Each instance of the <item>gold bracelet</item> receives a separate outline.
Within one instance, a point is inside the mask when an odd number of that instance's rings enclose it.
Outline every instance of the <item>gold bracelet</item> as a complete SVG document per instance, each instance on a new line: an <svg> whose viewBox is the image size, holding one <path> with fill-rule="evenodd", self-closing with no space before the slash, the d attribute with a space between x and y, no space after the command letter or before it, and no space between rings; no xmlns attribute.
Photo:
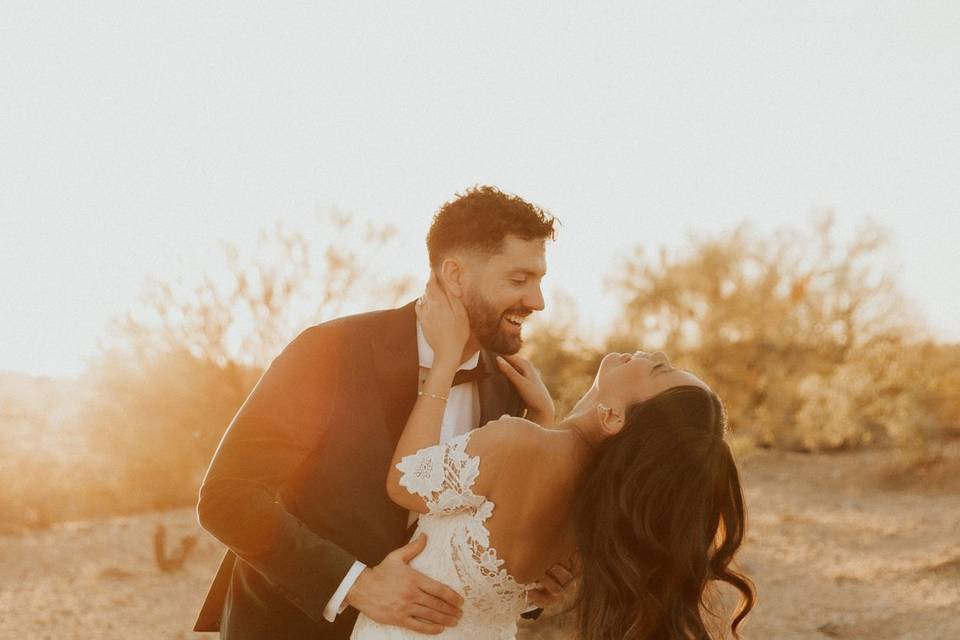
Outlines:
<svg viewBox="0 0 960 640"><path fill-rule="evenodd" d="M447 396L424 392L425 391L418 391L418 396L424 396L440 400L444 402L448 400Z"/></svg>

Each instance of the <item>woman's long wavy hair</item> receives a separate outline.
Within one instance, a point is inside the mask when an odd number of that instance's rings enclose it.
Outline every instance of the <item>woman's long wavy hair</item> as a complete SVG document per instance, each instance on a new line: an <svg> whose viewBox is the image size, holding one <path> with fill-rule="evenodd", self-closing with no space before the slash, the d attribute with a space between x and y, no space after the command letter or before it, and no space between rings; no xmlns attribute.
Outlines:
<svg viewBox="0 0 960 640"><path fill-rule="evenodd" d="M623 430L605 441L594 465L579 488L575 509L575 527L582 560L582 576L577 604L580 639L585 640L703 640L711 638L704 620L706 588L711 581L727 582L741 593L741 601L730 628L739 639L738 626L755 604L753 583L729 567L745 532L745 509L739 476L730 448L724 439L725 413L717 395L698 386L675 387L627 409Z"/></svg>

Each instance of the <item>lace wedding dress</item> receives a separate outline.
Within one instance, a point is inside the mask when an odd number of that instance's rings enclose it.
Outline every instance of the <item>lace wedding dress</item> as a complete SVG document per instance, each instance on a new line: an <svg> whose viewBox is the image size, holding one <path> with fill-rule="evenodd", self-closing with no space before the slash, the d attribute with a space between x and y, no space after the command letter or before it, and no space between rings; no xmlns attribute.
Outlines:
<svg viewBox="0 0 960 640"><path fill-rule="evenodd" d="M422 532L428 536L426 548L409 564L415 569L449 586L464 597L463 614L456 627L447 628L440 635L428 636L398 627L380 625L361 613L351 636L351 640L399 640L425 637L455 639L513 640L517 632L517 619L528 607L525 593L536 586L519 584L503 567L495 549L490 546L485 521L493 512L494 504L483 496L473 494L472 487L479 473L480 457L467 455L466 448L473 431L438 445L426 448L403 458L397 467L401 472L401 485L424 499L429 512L420 516L415 536Z"/></svg>

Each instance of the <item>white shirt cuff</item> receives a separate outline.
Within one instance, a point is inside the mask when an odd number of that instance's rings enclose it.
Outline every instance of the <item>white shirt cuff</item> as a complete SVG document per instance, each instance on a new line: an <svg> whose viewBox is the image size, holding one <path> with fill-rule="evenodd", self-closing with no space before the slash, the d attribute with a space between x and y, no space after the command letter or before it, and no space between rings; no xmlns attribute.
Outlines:
<svg viewBox="0 0 960 640"><path fill-rule="evenodd" d="M323 615L324 619L331 623L335 621L336 616L348 607L345 599L349 591L362 571L366 568L365 564L359 561L355 561L326 605L323 611Z"/></svg>

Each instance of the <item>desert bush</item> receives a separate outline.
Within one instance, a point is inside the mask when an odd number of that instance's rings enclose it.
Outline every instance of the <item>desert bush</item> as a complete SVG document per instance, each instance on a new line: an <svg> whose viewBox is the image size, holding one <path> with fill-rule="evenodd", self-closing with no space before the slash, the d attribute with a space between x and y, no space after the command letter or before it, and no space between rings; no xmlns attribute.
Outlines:
<svg viewBox="0 0 960 640"><path fill-rule="evenodd" d="M922 337L881 261L886 240L883 230L869 223L862 226L848 242L839 242L832 215L824 214L808 229L781 229L763 237L747 225L714 238L691 238L687 250L673 257L663 250L656 261L647 260L642 251L626 262L614 286L625 298L625 316L606 346L619 350L637 348L666 350L679 364L697 372L725 398L731 426L761 445L813 451L857 447L886 441L908 451L922 450L949 420L956 420L956 402L949 399L951 378L923 383L922 362L916 357Z"/></svg>
<svg viewBox="0 0 960 640"><path fill-rule="evenodd" d="M321 214L315 229L289 229L279 223L261 232L254 248L243 250L233 243L222 243L219 263L206 272L183 272L147 282L139 303L115 323L105 349L125 351L132 359L148 361L155 353L171 353L181 350L226 369L232 366L263 369L282 347L306 326L340 315L349 307L355 309L390 306L411 290L411 278L403 272L382 271L374 274L374 257L381 253L395 234L393 227L370 224L361 227L348 215L333 210Z"/></svg>
<svg viewBox="0 0 960 640"><path fill-rule="evenodd" d="M348 216L333 212L321 218L322 226L312 232L289 230L280 225L262 233L254 250L245 252L232 245L224 245L221 264L213 273L189 274L150 283L139 306L117 323L115 334L90 374L100 392L87 407L83 420L97 456L109 466L110 486L115 488L118 511L193 503L203 474L225 428L272 357L304 327L339 315L348 301L360 305L365 297L380 298L380 306L393 304L409 289L409 280L401 274L377 277L362 251L375 253L393 236L390 228L373 226L358 228Z"/></svg>
<svg viewBox="0 0 960 640"><path fill-rule="evenodd" d="M16 531L25 526L44 527L64 518L77 517L84 513L87 496L78 495L77 487L91 475L82 463L86 452L84 438L76 424L77 407L86 397L85 385L72 380L56 380L9 373L0 375L0 531Z"/></svg>
<svg viewBox="0 0 960 640"><path fill-rule="evenodd" d="M111 501L114 513L179 506L193 501L205 468L225 427L256 380L258 370L229 363L224 366L198 358L184 349L169 352L159 351L141 359L130 359L121 351L107 352L91 370L91 379L103 392L85 406L81 419L86 430L90 453L85 463L102 471L90 483L100 488L102 496Z"/></svg>
<svg viewBox="0 0 960 640"><path fill-rule="evenodd" d="M943 427L950 437L960 437L960 345L945 345L932 342L927 342L919 346L918 353L923 364L918 373L917 383L923 390L927 407L934 417L935 423Z"/></svg>
<svg viewBox="0 0 960 640"><path fill-rule="evenodd" d="M6 527L40 526L67 519L149 510L193 504L204 471L224 430L270 359L303 328L353 309L394 305L410 290L410 280L401 272L374 272L375 258L394 234L390 227L359 225L343 214L327 211L313 230L291 230L279 225L263 232L252 250L223 244L219 264L207 273L186 272L146 283L141 301L113 325L99 355L83 377L84 397L69 413L70 433L78 437L65 448L49 444L32 451L14 450L0 441L5 463L0 471L0 518ZM21 440L62 439L66 432L45 424L30 426ZM41 418L53 408L33 400L31 410ZM17 415L0 414L4 424L27 419ZM6 413L20 409L10 402Z"/></svg>
<svg viewBox="0 0 960 640"><path fill-rule="evenodd" d="M881 442L891 443L909 455L922 457L928 447L934 444L939 423L933 409L935 404L923 384L924 362L917 350L895 339L880 339L850 351L841 364L827 374L813 373L802 379L797 391L800 407L795 420L796 433L802 448L809 450L856 447Z"/></svg>

